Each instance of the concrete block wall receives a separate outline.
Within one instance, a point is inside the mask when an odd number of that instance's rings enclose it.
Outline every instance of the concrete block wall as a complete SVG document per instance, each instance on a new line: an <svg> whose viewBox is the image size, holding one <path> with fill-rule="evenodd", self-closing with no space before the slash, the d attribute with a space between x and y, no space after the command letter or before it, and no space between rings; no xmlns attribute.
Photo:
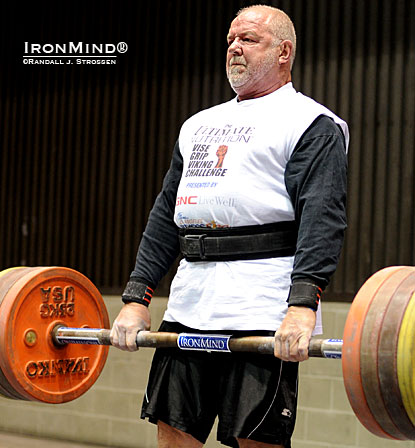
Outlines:
<svg viewBox="0 0 415 448"><path fill-rule="evenodd" d="M152 355L154 349L142 349L136 353L127 353L111 348L107 362L101 375L91 390L75 401L60 405L50 405L10 400L0 397L0 431L4 431L62 440L74 441L112 447L141 448L156 448L156 426L138 419ZM374 448L394 448L415 448L415 442L397 442L379 438L372 435L360 424L350 407L344 390L340 360L311 359L300 365L299 406L297 422L293 442L293 448ZM325 330L324 337L341 337L349 305L337 303L324 303L323 308L323 318ZM152 329L157 329L166 305L166 298L154 298L152 304ZM120 298L108 296L105 301L112 321L121 307ZM222 445L215 441L215 428L206 444L206 448L216 448Z"/></svg>

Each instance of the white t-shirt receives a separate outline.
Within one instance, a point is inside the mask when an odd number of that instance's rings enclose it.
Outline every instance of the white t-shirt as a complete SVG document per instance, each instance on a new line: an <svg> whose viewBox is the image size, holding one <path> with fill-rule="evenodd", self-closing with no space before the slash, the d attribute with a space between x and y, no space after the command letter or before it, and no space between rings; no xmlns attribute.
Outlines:
<svg viewBox="0 0 415 448"><path fill-rule="evenodd" d="M236 98L230 101L200 112L186 121L182 127L179 137L179 145L183 160L183 173L178 189L174 220L179 227L235 227L294 220L294 210L284 182L285 168L297 143L305 131L319 115L327 115L342 127L347 143L348 132L346 123L320 104L296 91L290 83L270 94L260 98L238 102ZM294 256L253 260L242 260L226 262L189 262L182 260L172 283L168 305L164 318L168 321L176 321L190 327L205 330L276 330L285 316ZM321 319L319 314L315 333L321 332Z"/></svg>

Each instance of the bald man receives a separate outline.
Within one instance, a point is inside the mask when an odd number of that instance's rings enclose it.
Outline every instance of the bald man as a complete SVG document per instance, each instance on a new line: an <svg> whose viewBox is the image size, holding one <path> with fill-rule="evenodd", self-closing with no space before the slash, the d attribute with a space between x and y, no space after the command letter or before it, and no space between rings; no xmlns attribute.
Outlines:
<svg viewBox="0 0 415 448"><path fill-rule="evenodd" d="M275 335L275 356L255 354L182 351L177 349L156 349L142 408L142 417L158 424L158 447L197 448L203 446L218 416L218 441L230 447L290 447L296 416L298 362L307 360L310 337L321 330L319 300L337 265L346 226L345 208L348 125L328 109L295 90L291 81L291 70L295 55L296 39L293 23L283 11L265 5L255 5L241 10L231 24L227 37L226 73L230 84L237 95L234 99L198 113L184 123L173 152L171 165L152 210L138 250L136 264L122 297L124 305L114 323L111 334L112 344L124 350L136 350L136 332L150 328L149 306L153 290L179 254L183 256L172 284L167 309L159 331L230 335L237 337L252 335Z"/></svg>

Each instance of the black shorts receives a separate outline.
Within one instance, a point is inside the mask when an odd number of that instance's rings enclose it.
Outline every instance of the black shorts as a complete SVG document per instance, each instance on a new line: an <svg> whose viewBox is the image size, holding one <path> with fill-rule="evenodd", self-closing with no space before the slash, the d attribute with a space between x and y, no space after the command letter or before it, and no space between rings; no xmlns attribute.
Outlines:
<svg viewBox="0 0 415 448"><path fill-rule="evenodd" d="M296 415L297 393L298 363L283 362L273 356L253 353L230 353L200 352L168 348L156 349L152 364L147 389L143 402L141 418L147 418L154 423L160 420L191 435L201 442L205 442L212 428L216 416L218 416L218 429L217 438L222 444L233 447L238 447L236 438L245 438L269 444L280 444L287 448L291 447L290 439L294 429ZM236 336L260 335L271 336L274 332L262 331L202 331L189 328L180 324L163 321L158 331L173 332L232 334Z"/></svg>

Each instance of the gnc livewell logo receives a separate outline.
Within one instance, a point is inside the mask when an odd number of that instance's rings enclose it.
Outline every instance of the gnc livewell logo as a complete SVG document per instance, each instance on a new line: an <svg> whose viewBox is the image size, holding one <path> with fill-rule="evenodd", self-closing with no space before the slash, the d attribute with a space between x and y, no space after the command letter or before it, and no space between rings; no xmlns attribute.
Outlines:
<svg viewBox="0 0 415 448"><path fill-rule="evenodd" d="M111 65L116 65L118 56L128 51L128 45L124 42L114 43L97 43L71 42L58 44L54 43L36 43L24 42L23 64L35 65L39 64L46 65L60 65L85 64L96 65L100 64Z"/></svg>

